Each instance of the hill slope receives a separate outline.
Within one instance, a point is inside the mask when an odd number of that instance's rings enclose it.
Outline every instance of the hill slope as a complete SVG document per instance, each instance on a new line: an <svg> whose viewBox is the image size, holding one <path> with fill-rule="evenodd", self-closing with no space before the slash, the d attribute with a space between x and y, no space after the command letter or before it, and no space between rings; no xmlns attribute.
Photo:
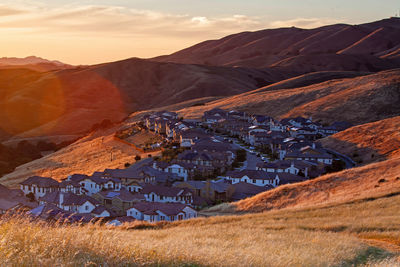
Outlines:
<svg viewBox="0 0 400 267"><path fill-rule="evenodd" d="M366 164L392 158L400 157L400 116L395 117L350 128L345 131L336 134L321 140L323 146L340 152L347 155L352 156L355 161L361 161L362 164Z"/></svg>
<svg viewBox="0 0 400 267"><path fill-rule="evenodd" d="M242 94L209 102L203 106L183 108L179 110L181 115L187 117L201 117L204 111L214 108L236 109L253 113L267 114L273 117L280 118L295 116L312 116L314 120L329 123L335 121L348 121L355 124L360 124L400 115L400 108L398 104L400 100L400 69L395 70L386 71L366 76L344 79L332 80L303 87L291 89L286 89L306 82L309 74L301 77L295 78Z"/></svg>
<svg viewBox="0 0 400 267"><path fill-rule="evenodd" d="M377 71L399 67L400 62L394 57L383 57L400 44L400 19L392 18L365 24L357 25L338 24L307 30L293 27L240 33L228 36L218 40L207 41L169 55L155 58L155 60L166 62L190 63L212 65L238 66L255 67L260 68L273 66L298 71L304 73L311 71L332 70Z"/></svg>
<svg viewBox="0 0 400 267"><path fill-rule="evenodd" d="M227 96L240 93L287 78L288 76L277 71L259 70L239 68L217 67L152 62L145 60L129 59L127 60L86 67L80 67L72 69L41 73L24 69L0 69L0 127L5 131L12 134L28 132L23 136L53 135L82 133L90 129L92 125L105 119L118 121L135 111L168 105L196 98L211 96Z"/></svg>

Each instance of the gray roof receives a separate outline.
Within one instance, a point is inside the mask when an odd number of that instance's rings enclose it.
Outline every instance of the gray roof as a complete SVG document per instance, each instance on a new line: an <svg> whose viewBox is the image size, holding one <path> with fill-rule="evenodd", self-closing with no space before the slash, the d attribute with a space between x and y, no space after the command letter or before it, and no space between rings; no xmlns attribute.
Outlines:
<svg viewBox="0 0 400 267"><path fill-rule="evenodd" d="M236 171L231 171L226 174L227 177L236 178L243 178L241 177L247 176L251 179L266 180L274 180L277 174L264 171L252 170L244 169L246 170Z"/></svg>
<svg viewBox="0 0 400 267"><path fill-rule="evenodd" d="M160 211L165 214L169 216L174 216L178 214L183 211L184 208L188 207L187 205L178 203L167 203L147 202L141 202L133 205L133 209L134 208L146 214L153 215L157 215L156 211Z"/></svg>
<svg viewBox="0 0 400 267"><path fill-rule="evenodd" d="M184 195L191 194L193 193L189 190L185 188L171 187L155 185L147 184L149 185L144 186L142 190L141 191L142 194L149 194L153 192L154 193L160 196L171 197L183 196Z"/></svg>
<svg viewBox="0 0 400 267"><path fill-rule="evenodd" d="M144 200L145 200L143 194L137 194L139 193L133 194L125 189L121 189L120 191L115 191L111 190L105 191L100 191L99 194L104 198L108 199L112 199L117 198L123 201L129 202L132 201L139 200L137 201Z"/></svg>
<svg viewBox="0 0 400 267"><path fill-rule="evenodd" d="M53 187L57 187L59 186L59 182L51 178L45 177L35 176L31 176L33 177L30 177L26 180L21 183L21 185L36 185L39 187L46 188Z"/></svg>
<svg viewBox="0 0 400 267"><path fill-rule="evenodd" d="M81 205L82 205L87 201L88 201L95 205L99 202L91 197L84 195L77 195L69 192L65 193L59 192L50 192L52 193L48 193L43 197L39 198L39 201L43 201L43 202L52 204L56 205L59 204L60 200L60 194L63 194L63 200L62 204L66 206Z"/></svg>

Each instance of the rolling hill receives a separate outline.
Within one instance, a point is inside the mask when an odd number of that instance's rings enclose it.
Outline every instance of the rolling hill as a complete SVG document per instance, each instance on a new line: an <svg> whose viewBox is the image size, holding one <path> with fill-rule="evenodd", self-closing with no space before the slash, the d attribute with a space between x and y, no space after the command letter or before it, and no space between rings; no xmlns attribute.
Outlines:
<svg viewBox="0 0 400 267"><path fill-rule="evenodd" d="M354 161L357 161L361 164L367 164L397 157L400 157L400 116L395 117L353 127L323 139L321 141L324 147L330 148L352 157Z"/></svg>
<svg viewBox="0 0 400 267"><path fill-rule="evenodd" d="M154 60L165 62L176 62L190 64L220 65L227 66L256 67L256 68L273 67L304 73L312 71L333 70L362 71L379 71L399 67L398 48L400 44L400 19L395 18L358 25L337 24L313 29L286 28L265 30L253 32L244 32L228 36L218 40L207 41L169 55L155 58Z"/></svg>
<svg viewBox="0 0 400 267"><path fill-rule="evenodd" d="M315 179L299 183L281 186L274 189L229 205L211 208L209 212L259 212L276 209L320 207L351 203L388 197L400 194L400 139L399 130L400 116L375 122L352 127L347 130L321 140L323 145L349 155L357 152L364 161L362 166L319 177ZM372 152L375 156L371 157Z"/></svg>
<svg viewBox="0 0 400 267"><path fill-rule="evenodd" d="M182 116L196 118L200 117L204 112L213 108L235 109L252 113L267 114L275 118L281 118L297 116L312 116L315 121L320 121L324 123L330 123L336 121L346 121L356 124L366 123L400 115L400 109L398 104L400 100L400 69L396 69L358 77L331 80L302 87L301 86L308 83L308 79L317 80L318 74L308 74L284 81L252 91L226 98L211 101L202 106L190 107L180 109L179 112Z"/></svg>
<svg viewBox="0 0 400 267"><path fill-rule="evenodd" d="M130 59L122 61L43 73L25 69L0 69L0 125L3 131L13 134L19 134L25 137L38 136L78 134L83 133L90 129L92 125L106 119L118 121L135 111L173 104L192 99L211 96L227 96L240 93L266 85L289 77L289 75L278 71L270 70L259 70L244 68L218 67L154 62L137 59Z"/></svg>

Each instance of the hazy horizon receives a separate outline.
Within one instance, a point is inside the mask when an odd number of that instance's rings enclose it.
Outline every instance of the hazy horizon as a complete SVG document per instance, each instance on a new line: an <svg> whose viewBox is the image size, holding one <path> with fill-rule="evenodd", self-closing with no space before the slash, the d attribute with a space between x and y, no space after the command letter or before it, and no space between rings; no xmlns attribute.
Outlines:
<svg viewBox="0 0 400 267"><path fill-rule="evenodd" d="M399 13L400 3L394 0L385 1L385 6L375 1L326 1L322 3L313 0L303 1L288 0L282 2L254 0L245 2L237 0L231 1L222 0L217 3L208 0L200 2L189 0L184 2L180 0L135 0L131 1L119 0L113 2L101 0L85 0L78 3L64 0L6 1L0 7L1 57L19 57L36 56L71 64L93 64L135 57L147 58L171 53L206 40L222 38L227 35L244 31L252 31L269 28L289 27L312 28L336 23L359 24L387 18Z"/></svg>

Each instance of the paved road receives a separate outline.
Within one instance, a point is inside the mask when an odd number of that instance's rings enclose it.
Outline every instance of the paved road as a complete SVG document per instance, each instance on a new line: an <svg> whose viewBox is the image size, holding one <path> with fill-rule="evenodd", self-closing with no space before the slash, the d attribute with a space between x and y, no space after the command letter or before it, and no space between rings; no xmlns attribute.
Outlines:
<svg viewBox="0 0 400 267"><path fill-rule="evenodd" d="M247 151L246 161L244 163L240 170L248 169L252 170L256 170L256 167L257 163L262 162L261 158L256 156L256 153L253 153L248 150L244 147L243 147L239 144L234 142L234 143L230 144L236 149L243 149ZM218 140L223 142L223 137L215 135L214 137Z"/></svg>
<svg viewBox="0 0 400 267"><path fill-rule="evenodd" d="M260 157L257 157L255 153L253 153L247 152L247 161L246 159L247 164L246 165L246 169L252 170L256 170L256 167L257 163L261 163L263 162Z"/></svg>
<svg viewBox="0 0 400 267"><path fill-rule="evenodd" d="M325 148L325 149L328 153L332 154L345 162L346 166L347 169L352 168L357 164L349 157L336 151L329 149Z"/></svg>

